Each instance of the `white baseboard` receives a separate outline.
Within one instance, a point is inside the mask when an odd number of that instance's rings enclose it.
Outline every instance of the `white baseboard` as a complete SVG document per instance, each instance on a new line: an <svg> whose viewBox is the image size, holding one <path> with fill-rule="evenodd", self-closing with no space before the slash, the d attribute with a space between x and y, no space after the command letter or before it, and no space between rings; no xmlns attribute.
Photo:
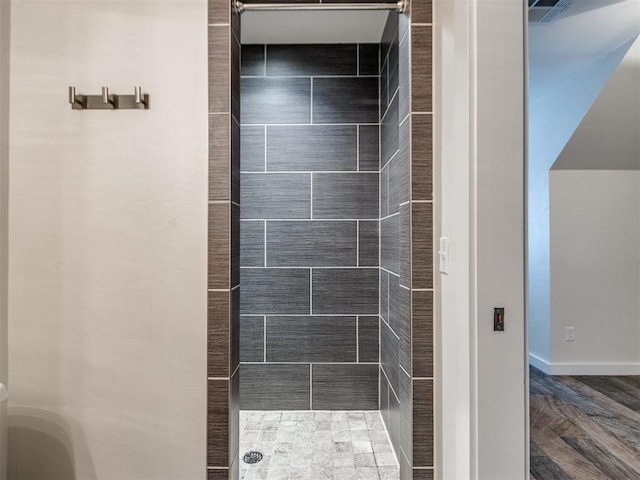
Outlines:
<svg viewBox="0 0 640 480"><path fill-rule="evenodd" d="M640 363L550 363L530 353L529 356L529 364L549 375L601 375L605 376L610 375L640 375Z"/></svg>
<svg viewBox="0 0 640 480"><path fill-rule="evenodd" d="M529 353L529 363L534 367L542 371L543 373L550 374L550 364L532 353Z"/></svg>

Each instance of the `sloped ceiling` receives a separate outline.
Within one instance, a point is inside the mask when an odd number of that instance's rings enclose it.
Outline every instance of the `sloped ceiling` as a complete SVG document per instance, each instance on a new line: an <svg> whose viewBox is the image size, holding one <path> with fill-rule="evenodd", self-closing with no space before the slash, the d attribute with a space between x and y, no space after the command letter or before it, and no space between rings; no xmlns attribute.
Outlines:
<svg viewBox="0 0 640 480"><path fill-rule="evenodd" d="M553 23L529 23L529 54L530 98L533 102L540 96L572 76L577 70L588 69L589 64L595 63L613 52L640 34L640 0L577 0L567 11L559 15Z"/></svg>
<svg viewBox="0 0 640 480"><path fill-rule="evenodd" d="M623 59L607 84L585 116L555 163L552 169L565 169L638 170L640 166L640 40L636 40Z"/></svg>

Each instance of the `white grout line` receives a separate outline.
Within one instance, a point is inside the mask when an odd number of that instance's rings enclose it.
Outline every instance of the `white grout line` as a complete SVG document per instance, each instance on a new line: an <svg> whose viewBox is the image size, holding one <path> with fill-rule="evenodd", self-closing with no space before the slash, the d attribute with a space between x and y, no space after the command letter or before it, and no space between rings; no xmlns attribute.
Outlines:
<svg viewBox="0 0 640 480"><path fill-rule="evenodd" d="M265 314L264 319L264 325L263 346L263 355L264 363L268 362L267 361L267 317Z"/></svg>
<svg viewBox="0 0 640 480"><path fill-rule="evenodd" d="M395 91L389 102L389 108L388 106L380 121L381 125L383 123L385 118L390 110L390 107L393 102L395 99L399 94L399 86Z"/></svg>
<svg viewBox="0 0 640 480"><path fill-rule="evenodd" d="M265 136L264 145L264 172L268 172L267 157L267 125L264 125L264 138ZM246 173L241 170L241 174Z"/></svg>
<svg viewBox="0 0 640 480"><path fill-rule="evenodd" d="M230 25L230 23L209 23L208 26L211 27L229 27Z"/></svg>
<svg viewBox="0 0 640 480"><path fill-rule="evenodd" d="M356 148L357 172L360 172L360 125L356 125Z"/></svg>
<svg viewBox="0 0 640 480"><path fill-rule="evenodd" d="M389 166L391 161L397 156L400 150L398 148L389 159L383 166L381 170L388 167Z"/></svg>
<svg viewBox="0 0 640 480"><path fill-rule="evenodd" d="M395 213L385 216L387 217L383 217L379 220L381 221L386 220L392 217L399 215L399 212L395 212Z"/></svg>
<svg viewBox="0 0 640 480"><path fill-rule="evenodd" d="M313 172L310 172L310 219L313 219Z"/></svg>
<svg viewBox="0 0 640 480"><path fill-rule="evenodd" d="M309 270L310 278L309 276L310 284L309 289L310 299L309 297L310 303L310 310L309 314L311 315L313 314L312 301L312 291L313 272L313 268L310 268Z"/></svg>
<svg viewBox="0 0 640 480"><path fill-rule="evenodd" d="M313 99L314 89L313 76L310 80L310 124L313 124Z"/></svg>
<svg viewBox="0 0 640 480"><path fill-rule="evenodd" d="M360 44L358 43L356 43L356 51L357 69L357 75L359 78L360 74Z"/></svg>
<svg viewBox="0 0 640 480"><path fill-rule="evenodd" d="M399 278L399 274L397 274L380 266L379 269L389 274ZM245 267L240 267L243 268L247 268Z"/></svg>
<svg viewBox="0 0 640 480"><path fill-rule="evenodd" d="M313 393L312 384L312 364L309 364L310 374L310 379L309 383L310 389L310 409L313 410L313 400L312 391Z"/></svg>
<svg viewBox="0 0 640 480"><path fill-rule="evenodd" d="M356 266L360 267L359 263L360 247L360 223L358 220L356 223Z"/></svg>
<svg viewBox="0 0 640 480"><path fill-rule="evenodd" d="M264 236L264 259L263 263L265 269L267 266L267 220L263 220Z"/></svg>
<svg viewBox="0 0 640 480"><path fill-rule="evenodd" d="M230 377L207 377L207 380L216 381L229 381L230 379Z"/></svg>
<svg viewBox="0 0 640 480"><path fill-rule="evenodd" d="M356 329L356 363L360 363L359 356L359 316L356 316L356 321L355 325Z"/></svg>

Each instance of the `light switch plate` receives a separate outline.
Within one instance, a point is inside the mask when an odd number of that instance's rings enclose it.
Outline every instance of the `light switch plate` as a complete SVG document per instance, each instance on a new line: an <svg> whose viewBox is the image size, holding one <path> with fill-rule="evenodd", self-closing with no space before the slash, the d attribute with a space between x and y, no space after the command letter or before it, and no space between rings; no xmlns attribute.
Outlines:
<svg viewBox="0 0 640 480"><path fill-rule="evenodd" d="M443 274L449 274L449 242L448 237L440 237L439 242L439 249L438 253L439 259L439 272Z"/></svg>

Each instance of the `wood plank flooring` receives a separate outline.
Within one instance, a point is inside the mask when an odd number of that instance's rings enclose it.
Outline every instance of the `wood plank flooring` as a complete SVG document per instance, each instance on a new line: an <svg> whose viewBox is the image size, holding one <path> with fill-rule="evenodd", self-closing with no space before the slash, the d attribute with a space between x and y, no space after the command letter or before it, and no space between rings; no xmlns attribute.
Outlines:
<svg viewBox="0 0 640 480"><path fill-rule="evenodd" d="M531 366L530 374L531 480L595 480L608 479L615 480L640 479L640 376L549 376Z"/></svg>

